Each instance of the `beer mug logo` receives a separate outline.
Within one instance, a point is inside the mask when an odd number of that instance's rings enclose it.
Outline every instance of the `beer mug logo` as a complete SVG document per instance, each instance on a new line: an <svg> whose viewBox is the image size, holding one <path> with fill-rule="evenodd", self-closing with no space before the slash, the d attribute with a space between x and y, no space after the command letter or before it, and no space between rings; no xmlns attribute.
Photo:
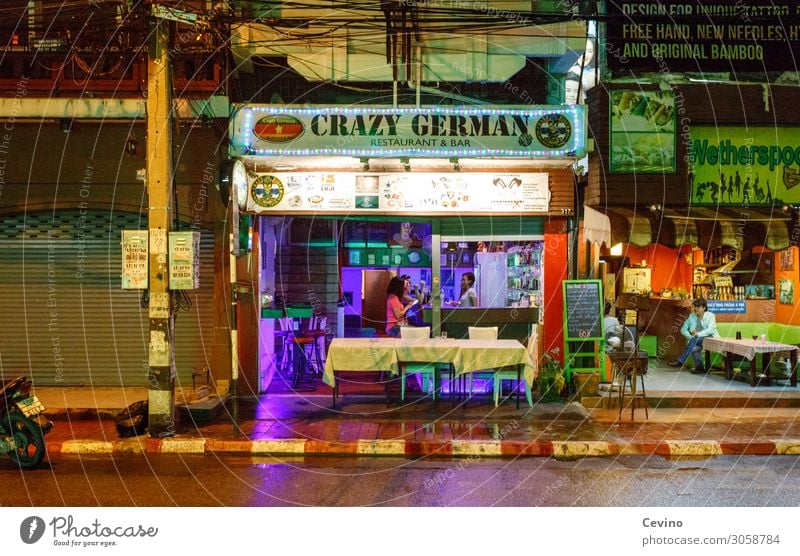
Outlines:
<svg viewBox="0 0 800 556"><path fill-rule="evenodd" d="M45 522L41 517L35 516L30 516L23 520L20 526L20 539L26 544L33 544L39 541L42 537L45 531Z"/></svg>

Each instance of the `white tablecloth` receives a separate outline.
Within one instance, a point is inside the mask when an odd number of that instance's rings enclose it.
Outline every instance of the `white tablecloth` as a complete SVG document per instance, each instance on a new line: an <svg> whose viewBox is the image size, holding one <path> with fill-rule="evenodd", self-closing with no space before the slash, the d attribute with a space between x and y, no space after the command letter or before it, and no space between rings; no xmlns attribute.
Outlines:
<svg viewBox="0 0 800 556"><path fill-rule="evenodd" d="M531 387L535 378L535 364L525 347L516 340L470 340L440 339L408 340L389 338L358 338L344 339L336 338L331 344L328 350L322 382L333 387L335 383L334 372L345 371L361 372L368 371L387 371L397 375L400 362L411 362L452 363L457 374L493 369L502 367L523 365L523 378Z"/></svg>
<svg viewBox="0 0 800 556"><path fill-rule="evenodd" d="M753 360L757 353L772 353L784 351L793 351L798 350L798 346L775 342L747 339L743 339L739 340L730 338L712 337L708 337L703 340L703 347L705 350L719 353L730 353L736 355L742 356L749 360Z"/></svg>

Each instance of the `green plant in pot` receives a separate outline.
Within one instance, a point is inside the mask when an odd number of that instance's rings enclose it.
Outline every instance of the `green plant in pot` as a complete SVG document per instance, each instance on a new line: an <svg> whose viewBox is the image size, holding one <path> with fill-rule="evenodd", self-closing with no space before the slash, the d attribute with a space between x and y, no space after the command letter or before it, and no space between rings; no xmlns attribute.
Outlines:
<svg viewBox="0 0 800 556"><path fill-rule="evenodd" d="M559 401L561 398L561 394L566 382L564 370L558 357L560 352L559 348L555 347L543 355L539 374L538 383L541 400L546 402L551 401Z"/></svg>

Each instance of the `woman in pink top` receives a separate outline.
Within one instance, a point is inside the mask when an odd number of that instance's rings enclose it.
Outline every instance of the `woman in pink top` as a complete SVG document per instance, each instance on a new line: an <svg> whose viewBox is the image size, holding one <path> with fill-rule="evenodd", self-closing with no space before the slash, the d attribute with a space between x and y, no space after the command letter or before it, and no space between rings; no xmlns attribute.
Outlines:
<svg viewBox="0 0 800 556"><path fill-rule="evenodd" d="M406 313L416 302L415 300L404 306L401 300L404 294L405 281L398 277L393 277L391 280L387 289L386 314L386 326L385 330L388 335L395 337L400 337L400 326L407 326Z"/></svg>

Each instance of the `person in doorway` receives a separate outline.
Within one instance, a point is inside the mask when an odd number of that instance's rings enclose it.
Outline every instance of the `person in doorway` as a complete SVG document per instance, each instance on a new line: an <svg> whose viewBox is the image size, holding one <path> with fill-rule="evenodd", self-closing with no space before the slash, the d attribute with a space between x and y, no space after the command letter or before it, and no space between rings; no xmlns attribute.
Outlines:
<svg viewBox="0 0 800 556"><path fill-rule="evenodd" d="M391 280L387 289L386 312L386 324L385 331L389 336L400 337L400 327L408 325L406 314L416 303L416 299L404 305L402 301L404 295L405 287L405 281L399 277L393 277Z"/></svg>
<svg viewBox="0 0 800 556"><path fill-rule="evenodd" d="M399 276L404 282L404 289L403 296L401 300L404 304L406 304L417 298L412 294L412 286L411 279L410 275L405 275Z"/></svg>
<svg viewBox="0 0 800 556"><path fill-rule="evenodd" d="M475 276L473 272L467 272L462 275L461 282L461 291L459 300L451 302L452 307L453 306L464 308L477 307L478 305L478 297L474 288L475 282Z"/></svg>
<svg viewBox="0 0 800 556"><path fill-rule="evenodd" d="M603 322L604 335L606 339L607 351L617 350L621 344L621 327L618 318L613 313L613 307L610 302L606 301L605 306L605 314Z"/></svg>
<svg viewBox="0 0 800 556"><path fill-rule="evenodd" d="M681 333L687 340L687 344L678 359L669 363L670 367L681 368L691 354L694 361L695 367L691 372L695 374L703 374L709 371L704 367L701 353L703 340L707 337L719 337L714 314L707 310L707 304L705 299L695 299L692 305L693 311L681 327Z"/></svg>

